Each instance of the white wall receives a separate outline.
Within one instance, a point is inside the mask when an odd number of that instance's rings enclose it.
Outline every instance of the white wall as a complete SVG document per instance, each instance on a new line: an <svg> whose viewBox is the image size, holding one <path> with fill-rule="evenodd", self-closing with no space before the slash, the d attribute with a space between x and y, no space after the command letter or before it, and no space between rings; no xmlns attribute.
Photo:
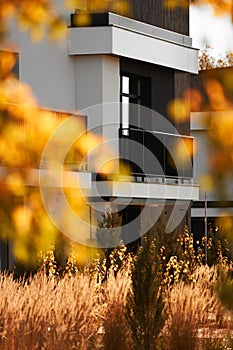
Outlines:
<svg viewBox="0 0 233 350"><path fill-rule="evenodd" d="M32 42L27 32L22 32L13 22L11 25L11 34L9 39L16 44L16 49L19 53L19 76L20 80L30 85L40 105L57 110L73 111L75 108L75 60L67 55L67 40L66 35L60 42L51 42L46 38L38 42ZM62 0L55 0L59 13L60 11L69 26L70 10L68 12L62 5Z"/></svg>
<svg viewBox="0 0 233 350"><path fill-rule="evenodd" d="M76 104L79 110L81 110L83 114L88 116L88 129L95 133L102 134L105 140L109 140L109 151L110 147L114 152L116 159L119 155L119 139L118 132L120 120L120 110L119 106L120 94L120 75L119 58L117 57L106 55L94 55L88 56L85 55L76 57ZM105 145L103 149L99 148L99 153L107 154Z"/></svg>
<svg viewBox="0 0 233 350"><path fill-rule="evenodd" d="M69 56L67 52L67 40L66 36L62 41L56 43L52 43L46 40L35 43L30 40L28 33L21 32L13 26L11 38L17 45L17 49L19 52L19 76L20 80L26 83L31 87L40 106L54 110L61 110L78 113L81 111L88 116L88 128L100 127L96 132L101 133L107 139L114 139L113 148L118 158L119 147L118 138L118 132L120 117L119 105L120 93L120 86L119 57L115 57L110 55L76 56ZM100 106L96 109L91 108L96 105ZM67 25L69 21L67 17Z"/></svg>

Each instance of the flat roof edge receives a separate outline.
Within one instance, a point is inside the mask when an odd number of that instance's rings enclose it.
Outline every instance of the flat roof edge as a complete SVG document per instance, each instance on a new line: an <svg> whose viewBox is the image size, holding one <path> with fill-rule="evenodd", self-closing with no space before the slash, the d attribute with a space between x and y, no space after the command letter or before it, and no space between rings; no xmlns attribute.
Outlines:
<svg viewBox="0 0 233 350"><path fill-rule="evenodd" d="M110 12L104 13L91 13L93 20L90 25L90 27L101 26L112 26L119 27L124 29L151 36L161 40L164 40L176 43L177 44L185 46L192 47L192 38L186 35L166 29L162 28L146 23L127 17L123 16ZM78 16L78 14L71 14L71 26L76 27L75 23L78 23L75 20L75 16Z"/></svg>
<svg viewBox="0 0 233 350"><path fill-rule="evenodd" d="M109 12L109 25L117 26L130 30L155 37L159 39L161 39L174 42L175 43L187 46L192 46L192 38L183 34L172 31L165 29L146 23L126 17L122 16Z"/></svg>

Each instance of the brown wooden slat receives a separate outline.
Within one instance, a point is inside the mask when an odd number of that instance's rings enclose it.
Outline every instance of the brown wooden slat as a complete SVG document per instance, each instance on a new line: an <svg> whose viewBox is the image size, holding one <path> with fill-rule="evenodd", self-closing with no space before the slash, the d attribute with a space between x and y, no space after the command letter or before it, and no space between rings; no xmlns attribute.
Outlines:
<svg viewBox="0 0 233 350"><path fill-rule="evenodd" d="M187 1L187 6L183 7L176 7L174 10L170 10L165 4L165 0L131 0L131 2L133 13L132 17L137 20L151 24L159 27L177 32L185 35L189 35L189 13L188 0ZM177 1L177 6L181 3L181 1ZM184 1L182 1L183 5Z"/></svg>
<svg viewBox="0 0 233 350"><path fill-rule="evenodd" d="M190 88L190 73L183 72L176 70L174 76L174 87L175 95L174 97L175 99L183 97L183 93ZM184 121L182 123L179 119L179 118L175 121L175 125L180 134L187 135L191 134L190 133L190 118L188 118Z"/></svg>

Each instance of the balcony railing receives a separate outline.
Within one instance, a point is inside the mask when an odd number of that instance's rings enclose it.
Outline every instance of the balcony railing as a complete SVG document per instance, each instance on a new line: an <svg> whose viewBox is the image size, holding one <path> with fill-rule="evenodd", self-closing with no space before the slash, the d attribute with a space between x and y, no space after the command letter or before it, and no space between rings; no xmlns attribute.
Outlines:
<svg viewBox="0 0 233 350"><path fill-rule="evenodd" d="M185 136L177 134L171 134L155 131L148 131L140 129L129 128L127 129L120 129L120 154L123 161L124 165L128 167L130 172L134 176L135 181L158 182L170 183L189 182L189 184L193 177L193 138L189 136Z"/></svg>

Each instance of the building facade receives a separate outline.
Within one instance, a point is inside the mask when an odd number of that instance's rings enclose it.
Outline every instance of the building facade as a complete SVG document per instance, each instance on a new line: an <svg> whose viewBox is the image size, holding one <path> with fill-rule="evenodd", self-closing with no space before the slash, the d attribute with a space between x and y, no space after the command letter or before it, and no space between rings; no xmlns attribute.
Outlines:
<svg viewBox="0 0 233 350"><path fill-rule="evenodd" d="M85 130L103 138L105 145L97 150L98 156L102 154L103 163L106 162L105 155L106 145L114 152L114 172L101 172L102 163L98 167L95 162L96 154L88 156L83 167L73 165L72 173L83 193L89 212L89 231L81 238L74 238L80 243L94 244L98 220L103 212L109 208L113 208L122 216L121 239L134 249L143 234L156 224L162 215L167 227L167 232L173 232L178 225L190 224L190 205L193 200L198 200L199 191L194 179L192 157L187 150L192 148L193 139L190 135L190 121L181 122L170 118L167 111L167 106L170 101L179 97L190 85L190 74L198 74L197 49L192 47L192 39L188 36L189 18L188 7L172 10L164 7L162 0L155 4L152 0L132 0L133 18L121 16L110 12L102 14L93 14L93 21L86 27L77 26L75 20L76 13L63 12L67 22L67 38L57 46L44 41L32 45L27 34L14 30L11 38L17 45L19 79L31 86L40 104L55 113L66 112L72 115L85 115ZM49 185L55 193L54 200L48 201L48 213L56 223L59 215L60 197L59 185L53 184ZM6 253L2 245L1 250L2 267L8 268L6 261ZM121 171L122 164L127 171L120 182L116 177ZM47 175L46 167L40 171L45 179ZM182 153L178 152L177 145L181 145Z"/></svg>

